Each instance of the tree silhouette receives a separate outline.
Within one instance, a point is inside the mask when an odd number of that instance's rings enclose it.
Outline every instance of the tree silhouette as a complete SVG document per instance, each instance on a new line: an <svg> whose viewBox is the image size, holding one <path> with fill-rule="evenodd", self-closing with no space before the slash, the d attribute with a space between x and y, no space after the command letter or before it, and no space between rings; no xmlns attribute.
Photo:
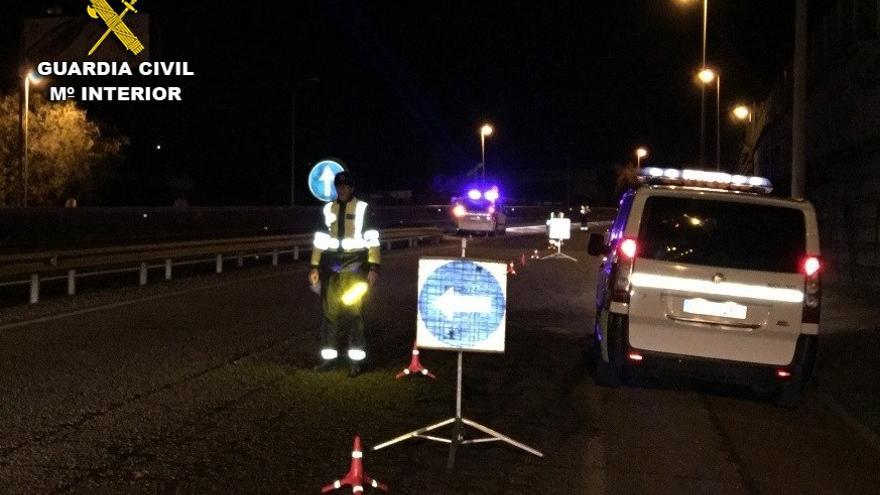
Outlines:
<svg viewBox="0 0 880 495"><path fill-rule="evenodd" d="M91 199L101 184L113 171L113 166L121 161L123 151L129 141L125 136L109 135L95 122L88 119L86 111L70 101L60 102L48 102L39 95L33 95L29 114L28 177L28 203L37 206L61 206L70 198L76 198L80 204ZM20 136L19 131L20 97L17 93L0 97L0 177L0 205L14 204L19 195L20 173Z"/></svg>

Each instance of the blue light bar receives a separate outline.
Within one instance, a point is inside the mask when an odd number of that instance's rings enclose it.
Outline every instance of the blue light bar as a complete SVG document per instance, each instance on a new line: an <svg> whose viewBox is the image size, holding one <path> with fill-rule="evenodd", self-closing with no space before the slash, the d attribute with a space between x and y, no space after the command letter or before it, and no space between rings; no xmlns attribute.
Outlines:
<svg viewBox="0 0 880 495"><path fill-rule="evenodd" d="M721 172L686 169L682 170L670 168L664 169L655 167L641 169L638 177L639 183L701 187L740 191L767 193L771 193L773 188L770 181L763 177L754 176L734 175Z"/></svg>

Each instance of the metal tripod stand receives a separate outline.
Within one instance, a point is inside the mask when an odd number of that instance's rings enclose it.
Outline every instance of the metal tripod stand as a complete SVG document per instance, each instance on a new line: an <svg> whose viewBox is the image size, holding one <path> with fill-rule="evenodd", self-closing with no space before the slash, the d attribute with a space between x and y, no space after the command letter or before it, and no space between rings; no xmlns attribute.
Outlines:
<svg viewBox="0 0 880 495"><path fill-rule="evenodd" d="M462 416L461 407L462 385L462 372L463 352L458 352L457 376L456 409L455 416L435 424L418 429L372 447L373 452L386 447L413 438L423 438L428 440L450 444L447 466L448 470L454 467L456 450L459 445L502 441L539 457L544 457L541 452L476 422ZM484 433L488 437L467 439L464 438L464 426L469 426ZM429 433L450 424L453 425L451 438L447 438L430 435Z"/></svg>

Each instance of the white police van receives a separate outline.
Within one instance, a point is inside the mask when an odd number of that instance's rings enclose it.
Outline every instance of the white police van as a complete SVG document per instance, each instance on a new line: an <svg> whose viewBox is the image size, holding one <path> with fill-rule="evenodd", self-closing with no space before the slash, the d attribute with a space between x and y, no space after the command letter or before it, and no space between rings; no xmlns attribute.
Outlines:
<svg viewBox="0 0 880 495"><path fill-rule="evenodd" d="M816 355L820 310L820 248L815 210L809 202L768 196L772 185L764 178L703 171L651 168L641 170L638 187L623 194L616 219L606 235L592 234L589 240L589 254L604 256L598 279L594 344L598 382L615 387L625 381L629 373L639 370L670 371L719 381L751 385L761 389L774 388L778 404L789 408L799 405L812 372Z"/></svg>
<svg viewBox="0 0 880 495"><path fill-rule="evenodd" d="M507 219L502 206L498 186L492 186L483 191L477 187L471 188L466 195L453 199L450 210L457 234L468 233L484 233L488 235L505 234L507 227Z"/></svg>

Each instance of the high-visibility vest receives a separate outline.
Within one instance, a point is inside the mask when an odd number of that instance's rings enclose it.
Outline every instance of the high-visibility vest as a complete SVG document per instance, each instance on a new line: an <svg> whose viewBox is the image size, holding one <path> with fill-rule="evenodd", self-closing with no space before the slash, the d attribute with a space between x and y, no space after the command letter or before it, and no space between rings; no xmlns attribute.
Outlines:
<svg viewBox="0 0 880 495"><path fill-rule="evenodd" d="M311 261L312 266L316 266L320 263L322 252L331 251L347 253L355 253L367 251L367 262L373 265L379 265L381 260L380 255L380 243L378 231L372 228L365 229L367 203L356 198L344 204L345 211L340 214L341 203L337 201L326 203L322 210L324 222L326 229L315 232Z"/></svg>

